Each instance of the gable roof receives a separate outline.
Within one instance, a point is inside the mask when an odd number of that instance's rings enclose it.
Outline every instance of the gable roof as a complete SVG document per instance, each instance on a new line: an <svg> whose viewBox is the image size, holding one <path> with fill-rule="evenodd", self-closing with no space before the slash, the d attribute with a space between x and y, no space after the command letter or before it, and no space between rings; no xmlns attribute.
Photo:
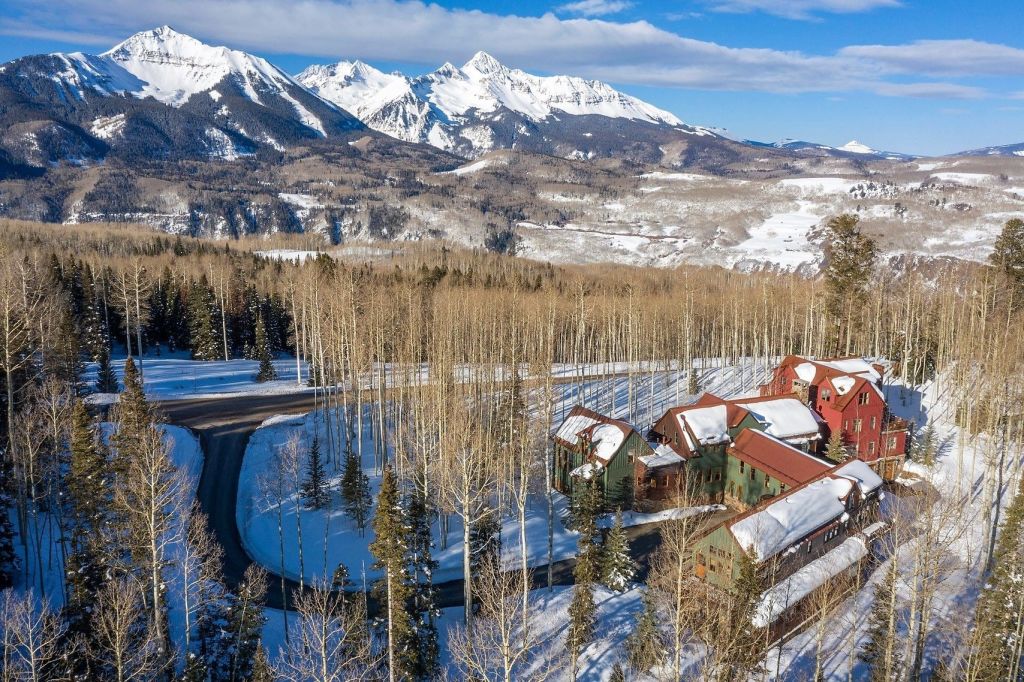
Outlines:
<svg viewBox="0 0 1024 682"><path fill-rule="evenodd" d="M817 384L826 379L841 376L847 376L864 379L874 383L881 380L880 365L875 365L864 358L855 356L814 359L802 356L792 355L785 357L780 364L779 368L789 366L793 368L799 379L808 383Z"/></svg>
<svg viewBox="0 0 1024 682"><path fill-rule="evenodd" d="M802 441L815 440L820 437L820 419L815 412L798 399L789 396L777 397L770 397L736 400L736 404L750 413L763 425L766 433L784 440L798 440Z"/></svg>
<svg viewBox="0 0 1024 682"><path fill-rule="evenodd" d="M789 486L800 485L829 470L831 466L765 433L752 429L745 429L738 436L730 450L731 455L753 467L764 472Z"/></svg>
<svg viewBox="0 0 1024 682"><path fill-rule="evenodd" d="M579 449L584 440L589 441L594 448L593 454L600 460L607 464L616 454L635 429L627 422L606 416L577 404L569 413L551 438L570 448Z"/></svg>
<svg viewBox="0 0 1024 682"><path fill-rule="evenodd" d="M881 479L863 462L854 460L828 469L818 476L735 517L725 524L742 551L755 552L759 563L772 558L825 526L846 516L846 501L855 489L863 496L881 487Z"/></svg>

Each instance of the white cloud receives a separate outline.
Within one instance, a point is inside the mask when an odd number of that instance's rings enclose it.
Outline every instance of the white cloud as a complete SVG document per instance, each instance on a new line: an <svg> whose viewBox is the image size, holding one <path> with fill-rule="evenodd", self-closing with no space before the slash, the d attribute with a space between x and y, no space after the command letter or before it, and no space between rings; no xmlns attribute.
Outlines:
<svg viewBox="0 0 1024 682"><path fill-rule="evenodd" d="M760 48L732 47L685 37L643 21L619 22L589 18L561 18L553 14L526 16L447 8L418 0L179 0L157 4L132 0L8 0L9 11L22 32L39 26L56 31L126 36L138 30L166 24L204 40L264 54L300 54L321 59L355 58L434 65L469 58L476 50L485 50L512 66L535 71L564 73L602 79L614 83L719 90L781 92L876 92L892 96L974 98L985 94L977 87L952 83L903 83L890 80L897 75L903 80L940 80L952 74L990 73L1002 59L1017 59L1019 50L973 41L935 41L893 46L851 46L827 56ZM853 7L886 0L794 0L808 11L813 6ZM769 0L730 0L771 5ZM616 0L598 0L606 5Z"/></svg>
<svg viewBox="0 0 1024 682"><path fill-rule="evenodd" d="M938 82L920 82L916 83L882 83L876 86L875 91L879 95L898 97L908 97L930 99L980 99L987 95L985 90L977 87L952 83Z"/></svg>
<svg viewBox="0 0 1024 682"><path fill-rule="evenodd" d="M813 18L816 13L858 13L880 8L901 6L900 0L707 0L714 11L736 13L761 12L787 18L805 20Z"/></svg>
<svg viewBox="0 0 1024 682"><path fill-rule="evenodd" d="M841 55L873 62L888 70L906 73L922 73L943 76L986 75L1024 75L1024 50L1003 45L971 40L923 40L904 45L865 45L845 47L840 51Z"/></svg>
<svg viewBox="0 0 1024 682"><path fill-rule="evenodd" d="M610 15L621 12L633 6L633 2L624 0L580 0L564 4L557 8L561 12L576 14L589 17Z"/></svg>

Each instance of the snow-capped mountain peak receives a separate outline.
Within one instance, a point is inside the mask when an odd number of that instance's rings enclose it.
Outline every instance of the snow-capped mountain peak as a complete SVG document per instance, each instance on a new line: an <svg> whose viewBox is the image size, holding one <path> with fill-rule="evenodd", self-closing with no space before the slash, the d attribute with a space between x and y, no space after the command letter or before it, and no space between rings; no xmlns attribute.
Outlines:
<svg viewBox="0 0 1024 682"><path fill-rule="evenodd" d="M371 67L358 70L344 62L334 67L312 66L295 77L297 81L322 97L355 114L370 127L406 141L426 143L451 151L474 156L528 137L535 126L561 122L563 116L599 116L610 122L604 125L629 125L634 122L669 127L683 126L682 122L672 114L617 91L605 83L568 76L541 77L508 67L489 54L481 50L460 68L448 62L434 71L415 78L383 73Z"/></svg>
<svg viewBox="0 0 1024 682"><path fill-rule="evenodd" d="M841 147L837 150L855 154L874 155L879 155L881 153L864 144L859 142L856 140L852 140Z"/></svg>
<svg viewBox="0 0 1024 682"><path fill-rule="evenodd" d="M483 51L478 51L462 68L462 72L478 74L484 76L507 73L508 69L491 55Z"/></svg>
<svg viewBox="0 0 1024 682"><path fill-rule="evenodd" d="M294 83L289 76L263 59L240 51L208 45L192 37L174 30L167 25L135 34L100 56L111 60L146 84L136 95L142 97L151 96L158 100L173 106L180 106L196 93L209 91L229 75L234 76L248 98L258 103L260 90L279 91Z"/></svg>

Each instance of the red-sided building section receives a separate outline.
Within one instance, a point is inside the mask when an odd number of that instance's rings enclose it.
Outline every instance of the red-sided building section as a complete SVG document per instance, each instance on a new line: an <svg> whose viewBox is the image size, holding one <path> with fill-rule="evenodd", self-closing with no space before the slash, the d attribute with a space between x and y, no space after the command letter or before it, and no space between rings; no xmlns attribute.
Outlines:
<svg viewBox="0 0 1024 682"><path fill-rule="evenodd" d="M841 435L843 442L851 454L868 463L885 478L892 478L896 476L906 454L909 423L889 413L881 386L882 367L860 358L834 358L813 360L799 356L787 356L775 370L772 378L761 387L761 396L797 395L819 414L826 425L825 443L837 430Z"/></svg>

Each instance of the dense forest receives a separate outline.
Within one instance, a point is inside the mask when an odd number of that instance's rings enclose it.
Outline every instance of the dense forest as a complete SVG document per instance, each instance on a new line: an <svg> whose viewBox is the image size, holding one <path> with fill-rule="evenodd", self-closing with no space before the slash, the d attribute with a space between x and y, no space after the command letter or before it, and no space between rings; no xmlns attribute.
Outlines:
<svg viewBox="0 0 1024 682"><path fill-rule="evenodd" d="M940 386L961 440L945 447L975 453L977 489L966 492L984 508L976 565L958 590L959 613L947 614L941 597L953 574L947 549L967 536L970 525L955 494L923 495L892 546L917 568L897 576L895 558L881 568L862 618L868 639L851 657L874 679L1020 680L1024 638L1024 490L1019 477L1024 391L1024 223L1009 221L990 262L890 271L877 267L874 246L850 216L830 220L826 270L820 278L708 268L644 269L611 265L561 266L426 243L343 259L325 255L299 263L258 257L240 243L206 241L115 225L63 226L0 222L0 390L3 465L0 534L0 642L4 680L110 680L577 679L579 658L598 631L595 586L621 591L636 578L619 524L601 531L602 500L586 495L571 510L579 542L564 648L553 652L538 636L525 538L502 535L500 518L525 516L528 496L547 497L551 524L550 441L557 367L580 403L622 402L631 423L651 425L655 386L684 397L700 392L700 368L729 363L745 368L747 388L786 354L887 358L893 380L909 390ZM186 352L196 361L259 360L259 381L276 379L274 361L289 357L313 392L326 429L325 440L293 455L295 476L281 474L278 495L299 494L309 509L330 504L326 481L336 474L345 512L360 529L373 528L371 550L383 579L366 588L344 570L283 600L297 613L281 652L263 646L264 598L279 585L255 566L239 581L226 581L216 541L172 461L161 431L161 407L142 391L148 358ZM750 625L751 608L765 586L752 565L732 595L701 593L687 583L686 546L700 530L696 519L685 518L665 523L626 649L607 666L612 679L761 679L773 669L764 635ZM439 638L430 527L461 521L464 614L460 625ZM381 483L374 500L352 453L368 437ZM58 563L64 578L59 594L45 593L37 574L41 563ZM925 464L937 451L928 424L919 424L912 455ZM625 380L626 394L595 392L583 369ZM182 637L171 636L170 602L184 599ZM826 622L841 600L838 593L821 596L817 622ZM108 413L86 397L120 393ZM519 550L513 565L501 561L502 546ZM129 356L119 381L111 358ZM402 218L384 214L381 230ZM822 631L816 662L828 647ZM807 679L824 677L816 664Z"/></svg>

